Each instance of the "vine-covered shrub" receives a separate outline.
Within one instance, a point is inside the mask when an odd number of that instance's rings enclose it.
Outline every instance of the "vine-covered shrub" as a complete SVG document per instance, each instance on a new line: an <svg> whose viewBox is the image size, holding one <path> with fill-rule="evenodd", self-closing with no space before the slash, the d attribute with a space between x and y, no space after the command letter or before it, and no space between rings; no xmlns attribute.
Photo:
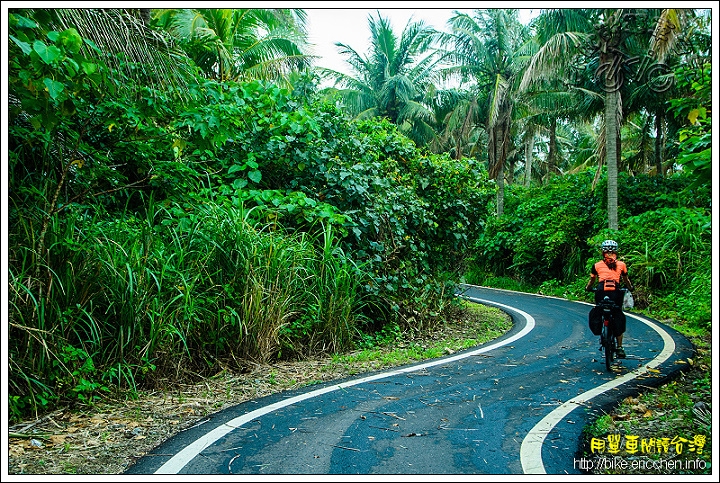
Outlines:
<svg viewBox="0 0 720 483"><path fill-rule="evenodd" d="M312 231L319 221L333 223L342 235L340 242L348 256L365 266L371 277L365 289L376 298L374 318L382 325L390 317L408 318L413 314L438 313L437 307L453 290L446 288L442 273L456 271L463 261L469 240L473 240L487 215L487 202L494 190L482 167L473 160L454 161L444 156L423 154L387 120L348 121L334 105L307 103L272 85L255 82L241 85L221 84L206 81L201 90L208 99L183 112L176 131L188 131L184 148L188 161L201 157L215 191L250 207L255 206L285 229ZM413 316L415 322L422 323L422 317Z"/></svg>

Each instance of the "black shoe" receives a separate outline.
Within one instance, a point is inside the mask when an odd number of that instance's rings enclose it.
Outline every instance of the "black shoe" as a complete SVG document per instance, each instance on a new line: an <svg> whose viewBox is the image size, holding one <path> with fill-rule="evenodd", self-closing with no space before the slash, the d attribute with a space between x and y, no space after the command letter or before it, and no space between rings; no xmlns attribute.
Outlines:
<svg viewBox="0 0 720 483"><path fill-rule="evenodd" d="M622 359L626 358L626 355L624 350L622 347L618 347L615 352L618 359Z"/></svg>

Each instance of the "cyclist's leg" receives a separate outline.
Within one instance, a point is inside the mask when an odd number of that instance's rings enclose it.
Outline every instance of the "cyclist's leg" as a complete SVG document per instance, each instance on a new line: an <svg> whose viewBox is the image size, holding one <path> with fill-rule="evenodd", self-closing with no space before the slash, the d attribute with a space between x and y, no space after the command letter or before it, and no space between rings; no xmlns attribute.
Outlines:
<svg viewBox="0 0 720 483"><path fill-rule="evenodd" d="M626 355L624 349L621 344L621 336L617 337L618 341L615 351L615 355L618 359L622 359L626 358Z"/></svg>
<svg viewBox="0 0 720 483"><path fill-rule="evenodd" d="M616 353L618 358L625 358L625 352L623 346L623 337L626 330L626 319L625 315L621 309L618 309L614 317L615 321L615 327L614 327L617 343Z"/></svg>

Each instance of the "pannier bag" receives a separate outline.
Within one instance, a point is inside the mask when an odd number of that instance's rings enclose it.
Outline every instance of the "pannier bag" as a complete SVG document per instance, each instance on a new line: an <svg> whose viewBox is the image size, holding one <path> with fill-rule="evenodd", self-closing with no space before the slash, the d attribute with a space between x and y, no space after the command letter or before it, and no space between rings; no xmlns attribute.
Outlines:
<svg viewBox="0 0 720 483"><path fill-rule="evenodd" d="M597 336L601 334L602 328L602 309L599 307L593 307L589 313L589 327L592 333Z"/></svg>
<svg viewBox="0 0 720 483"><path fill-rule="evenodd" d="M588 321L589 327L594 336L601 335L603 322L602 320L603 316L603 312L601 307L596 306L591 309L588 316ZM612 312L614 323L620 334L624 333L626 325L626 315L618 307Z"/></svg>

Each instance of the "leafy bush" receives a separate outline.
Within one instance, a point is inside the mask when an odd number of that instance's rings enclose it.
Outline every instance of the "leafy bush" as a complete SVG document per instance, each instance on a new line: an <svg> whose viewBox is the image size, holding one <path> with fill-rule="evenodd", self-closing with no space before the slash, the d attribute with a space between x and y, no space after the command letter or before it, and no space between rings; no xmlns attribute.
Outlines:
<svg viewBox="0 0 720 483"><path fill-rule="evenodd" d="M210 102L200 102L183 112L175 130L189 132L184 149L188 161L202 155L213 190L249 207L257 206L267 219L288 228L312 233L322 224L330 223L341 233L340 244L349 258L365 265L372 278L365 286L365 291L376 300L367 316L382 325L388 316L423 323L416 315L435 313L447 293L443 272L457 272L462 265L468 244L479 231L487 214L487 202L494 190L481 166L473 160L454 161L444 156L425 156L387 120L349 122L335 106L303 103L288 92L260 82L238 85L205 81L201 88ZM424 292L427 298L414 297L416 291Z"/></svg>
<svg viewBox="0 0 720 483"><path fill-rule="evenodd" d="M503 216L489 221L475 243L474 264L478 270L512 277L530 283L539 283L549 279L567 280L585 273L586 245L586 233L592 233L596 225L597 197L591 190L592 172L553 178L548 186L527 188L515 186L505 192L508 198L518 198L514 208L509 202Z"/></svg>

